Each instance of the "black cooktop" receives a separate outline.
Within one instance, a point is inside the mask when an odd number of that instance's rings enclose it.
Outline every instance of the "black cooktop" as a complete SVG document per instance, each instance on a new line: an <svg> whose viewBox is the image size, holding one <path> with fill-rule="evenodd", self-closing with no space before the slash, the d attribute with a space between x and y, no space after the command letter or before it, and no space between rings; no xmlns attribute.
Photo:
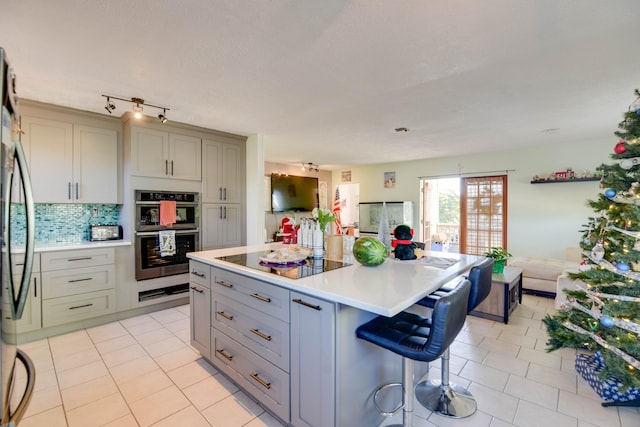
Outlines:
<svg viewBox="0 0 640 427"><path fill-rule="evenodd" d="M249 253L219 257L218 259L257 270L282 276L293 279L302 278L351 265L351 264L340 261L310 258L294 263L279 264L269 263L259 260L264 257L272 251L261 251Z"/></svg>

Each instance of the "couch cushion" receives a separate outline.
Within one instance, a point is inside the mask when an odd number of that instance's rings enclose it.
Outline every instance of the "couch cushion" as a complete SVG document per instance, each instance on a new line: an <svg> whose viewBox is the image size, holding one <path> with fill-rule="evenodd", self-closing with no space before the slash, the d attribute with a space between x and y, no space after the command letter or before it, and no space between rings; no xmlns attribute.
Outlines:
<svg viewBox="0 0 640 427"><path fill-rule="evenodd" d="M520 256L511 258L508 262L509 267L510 266L523 268L523 277L527 277L552 281L554 285L559 275L565 270L567 266L565 261L556 259L539 257L533 257Z"/></svg>

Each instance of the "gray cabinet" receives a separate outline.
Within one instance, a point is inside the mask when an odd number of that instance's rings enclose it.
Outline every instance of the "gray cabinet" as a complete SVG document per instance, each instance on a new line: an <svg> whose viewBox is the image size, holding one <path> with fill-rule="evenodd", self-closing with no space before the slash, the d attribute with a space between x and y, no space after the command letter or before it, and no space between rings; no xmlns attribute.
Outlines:
<svg viewBox="0 0 640 427"><path fill-rule="evenodd" d="M291 424L296 426L323 427L335 426L335 377L336 371L334 355L336 350L334 330L335 324L335 304L302 294L291 292L291 317Z"/></svg>
<svg viewBox="0 0 640 427"><path fill-rule="evenodd" d="M141 127L127 126L124 133L130 140L131 174L137 176L180 179L201 181L201 138Z"/></svg>
<svg viewBox="0 0 640 427"><path fill-rule="evenodd" d="M199 263L194 261L190 261L190 320L191 324L190 333L190 337L191 345L203 355L210 359L210 324L209 320L211 309L210 280L211 274L209 265Z"/></svg>
<svg viewBox="0 0 640 427"><path fill-rule="evenodd" d="M202 146L202 244L203 250L240 246L244 241L244 215L245 159L245 149L244 144L238 141L226 140L203 139Z"/></svg>
<svg viewBox="0 0 640 427"><path fill-rule="evenodd" d="M245 151L243 144L216 141L208 139L204 139L202 143L203 178L203 188L202 201L208 203L243 203Z"/></svg>
<svg viewBox="0 0 640 427"><path fill-rule="evenodd" d="M49 327L97 317L115 312L115 271L114 256L115 252L113 248L76 250L53 252L48 252L41 254L42 285L42 319L43 327Z"/></svg>
<svg viewBox="0 0 640 427"><path fill-rule="evenodd" d="M211 298L211 362L284 422L288 422L290 409L289 358L289 291L267 283L224 270L212 267Z"/></svg>
<svg viewBox="0 0 640 427"><path fill-rule="evenodd" d="M219 267L215 263L211 265L211 317L205 324L211 328L211 353L202 353L213 365L286 425L298 427L361 426L380 425L384 420L374 406L372 396L374 390L383 384L400 382L402 378L401 358L394 353L356 337L355 332L358 326L374 318L377 314L308 294L314 291L293 281L289 290L279 280L275 283L269 280L269 276L255 275L226 263ZM415 378L425 376L428 364L422 363L415 366ZM330 272L315 282L319 286L325 280L331 280ZM299 292L300 289L309 289L309 293Z"/></svg>
<svg viewBox="0 0 640 427"><path fill-rule="evenodd" d="M41 285L40 262L40 254L34 254L31 281L29 287L29 293L26 300L23 313L21 319L16 322L16 329L17 333L29 332L37 330L42 327L41 307ZM13 281L15 289L19 287L24 264L24 257L20 254L14 254L11 259L12 265ZM10 313L9 302L3 300L5 313Z"/></svg>
<svg viewBox="0 0 640 427"><path fill-rule="evenodd" d="M24 141L29 153L29 162L35 203L118 203L119 164L118 151L118 136L116 130L106 129L32 117L23 116Z"/></svg>
<svg viewBox="0 0 640 427"><path fill-rule="evenodd" d="M241 246L243 239L243 228L242 206L237 204L202 203L202 216L203 230L201 242L203 250Z"/></svg>

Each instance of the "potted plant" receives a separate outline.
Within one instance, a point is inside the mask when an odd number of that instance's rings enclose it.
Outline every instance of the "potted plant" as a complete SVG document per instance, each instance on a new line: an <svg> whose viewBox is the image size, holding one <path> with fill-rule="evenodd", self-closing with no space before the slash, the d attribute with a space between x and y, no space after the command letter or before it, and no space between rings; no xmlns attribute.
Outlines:
<svg viewBox="0 0 640 427"><path fill-rule="evenodd" d="M513 256L505 249L496 245L495 247L491 247L490 251L484 253L483 256L494 259L493 273L502 274L504 270L504 267L508 258Z"/></svg>
<svg viewBox="0 0 640 427"><path fill-rule="evenodd" d="M313 218L317 220L319 224L320 228L323 233L327 232L327 225L332 222L336 220L336 218L330 210L314 208L312 212Z"/></svg>

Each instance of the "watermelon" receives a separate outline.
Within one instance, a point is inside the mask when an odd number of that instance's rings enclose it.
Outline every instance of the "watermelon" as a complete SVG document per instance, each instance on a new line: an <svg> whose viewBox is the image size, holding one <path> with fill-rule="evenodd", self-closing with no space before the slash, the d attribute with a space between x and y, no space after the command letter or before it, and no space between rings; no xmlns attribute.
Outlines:
<svg viewBox="0 0 640 427"><path fill-rule="evenodd" d="M353 249L354 256L357 261L366 266L376 266L382 264L387 257L387 249L381 241L374 237L361 237L356 240Z"/></svg>

